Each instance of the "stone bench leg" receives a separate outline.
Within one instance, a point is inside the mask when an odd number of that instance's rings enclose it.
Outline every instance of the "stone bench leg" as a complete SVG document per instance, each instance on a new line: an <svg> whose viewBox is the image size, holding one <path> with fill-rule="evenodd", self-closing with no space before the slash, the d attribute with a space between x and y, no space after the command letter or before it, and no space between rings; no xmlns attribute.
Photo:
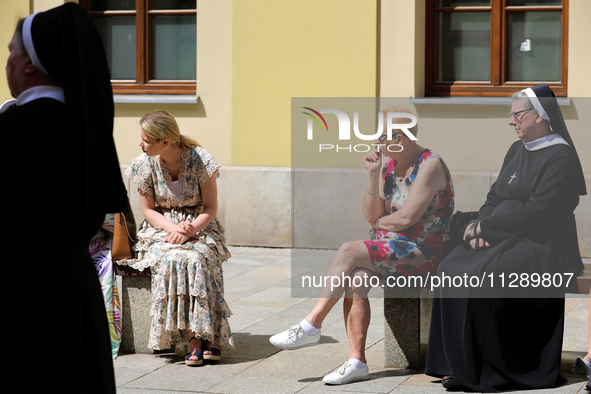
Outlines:
<svg viewBox="0 0 591 394"><path fill-rule="evenodd" d="M424 366L426 355L432 305L432 292L425 289L413 289L400 291L396 289L386 289L384 299L384 325L385 367L418 369Z"/></svg>
<svg viewBox="0 0 591 394"><path fill-rule="evenodd" d="M151 290L151 277L129 276L122 276L122 288L121 292L122 304L122 337L120 350L126 353L153 353L153 351L147 347L151 323L150 309L152 297Z"/></svg>

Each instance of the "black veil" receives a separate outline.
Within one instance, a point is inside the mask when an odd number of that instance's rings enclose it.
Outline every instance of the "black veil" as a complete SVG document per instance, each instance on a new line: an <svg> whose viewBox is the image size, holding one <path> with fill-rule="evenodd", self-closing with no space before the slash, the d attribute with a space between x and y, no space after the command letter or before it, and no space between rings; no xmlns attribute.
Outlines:
<svg viewBox="0 0 591 394"><path fill-rule="evenodd" d="M525 90L536 110L542 117L549 121L551 127L554 133L560 134L565 141L570 145L574 152L577 162L576 174L577 182L577 191L579 195L585 195L587 194L584 176L580 160L573 142L567 128L556 98L553 92L547 84L544 83Z"/></svg>
<svg viewBox="0 0 591 394"><path fill-rule="evenodd" d="M83 199L84 206L107 213L119 212L127 210L127 194L122 179L112 133L113 132L114 105L109 71L102 41L90 18L84 9L77 4L69 2L61 6L29 16L30 32L23 28L23 38L25 42L29 39L36 53L31 58L35 57L42 65L40 69L45 71L60 82L64 90L70 136L75 142L76 150L72 154L77 167L82 169L79 174L84 180L82 195L78 197Z"/></svg>

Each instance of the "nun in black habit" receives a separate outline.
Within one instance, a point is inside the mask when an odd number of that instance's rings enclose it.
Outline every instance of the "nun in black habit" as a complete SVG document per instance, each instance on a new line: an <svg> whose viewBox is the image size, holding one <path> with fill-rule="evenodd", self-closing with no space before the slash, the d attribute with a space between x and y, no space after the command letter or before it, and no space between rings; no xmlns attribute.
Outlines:
<svg viewBox="0 0 591 394"><path fill-rule="evenodd" d="M19 22L9 47L10 53L6 67L8 85L15 100L2 107L0 127L6 147L14 151L6 156L4 175L7 179L2 195L5 223L9 236L5 238L5 251L12 255L3 266L3 277L17 283L5 309L5 317L19 341L9 341L8 364L15 370L22 369L35 376L31 382L38 389L53 389L61 393L115 393L115 386L107 320L98 277L88 252L89 241L98 231L106 213L120 212L127 208L127 195L122 179L112 135L114 107L109 72L101 40L86 12L76 3L67 3L62 6L32 15Z"/></svg>
<svg viewBox="0 0 591 394"><path fill-rule="evenodd" d="M586 189L581 165L554 95L548 85L542 84L513 94L510 121L520 139L510 146L499 174L478 214L478 219L465 227L463 244L457 247L441 262L437 272L440 277L479 277L483 283L482 287L473 282L466 286L458 284L438 288L435 292L425 373L442 379L445 388L465 388L481 392L495 392L507 389L526 389L555 387L564 379L559 375L564 323L564 292L569 275L583 269L577 241L574 210Z"/></svg>

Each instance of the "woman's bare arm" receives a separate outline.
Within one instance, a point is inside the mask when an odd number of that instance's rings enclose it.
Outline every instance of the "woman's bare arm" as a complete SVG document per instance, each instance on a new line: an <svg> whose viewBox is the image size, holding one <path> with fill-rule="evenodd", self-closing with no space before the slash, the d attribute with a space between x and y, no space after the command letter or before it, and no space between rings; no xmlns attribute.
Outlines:
<svg viewBox="0 0 591 394"><path fill-rule="evenodd" d="M377 150L372 150L364 157L363 162L364 165L368 171L368 178L362 204L362 210L367 220L370 224L374 223L376 219L382 215L384 211L383 182L381 178L381 170L382 164L380 154Z"/></svg>
<svg viewBox="0 0 591 394"><path fill-rule="evenodd" d="M422 165L416 176L413 187L410 192L402 208L395 212L380 219L379 224L379 229L390 231L401 231L417 223L425 212L436 194L445 188L447 183L446 173L440 160L436 158L428 158Z"/></svg>

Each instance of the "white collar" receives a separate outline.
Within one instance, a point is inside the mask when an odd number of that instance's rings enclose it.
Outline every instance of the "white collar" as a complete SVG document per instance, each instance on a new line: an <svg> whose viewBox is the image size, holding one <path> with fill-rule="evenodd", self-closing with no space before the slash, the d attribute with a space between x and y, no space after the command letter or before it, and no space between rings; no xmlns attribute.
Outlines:
<svg viewBox="0 0 591 394"><path fill-rule="evenodd" d="M558 144L564 144L570 146L558 133L554 133L537 139L529 142L524 142L525 149L529 151L533 151L542 149L546 147Z"/></svg>
<svg viewBox="0 0 591 394"><path fill-rule="evenodd" d="M18 96L17 101L17 105L22 105L31 101L41 98L51 98L59 101L65 104L65 99L64 92L63 88L55 86L47 85L42 85L40 86L35 86L24 91Z"/></svg>

